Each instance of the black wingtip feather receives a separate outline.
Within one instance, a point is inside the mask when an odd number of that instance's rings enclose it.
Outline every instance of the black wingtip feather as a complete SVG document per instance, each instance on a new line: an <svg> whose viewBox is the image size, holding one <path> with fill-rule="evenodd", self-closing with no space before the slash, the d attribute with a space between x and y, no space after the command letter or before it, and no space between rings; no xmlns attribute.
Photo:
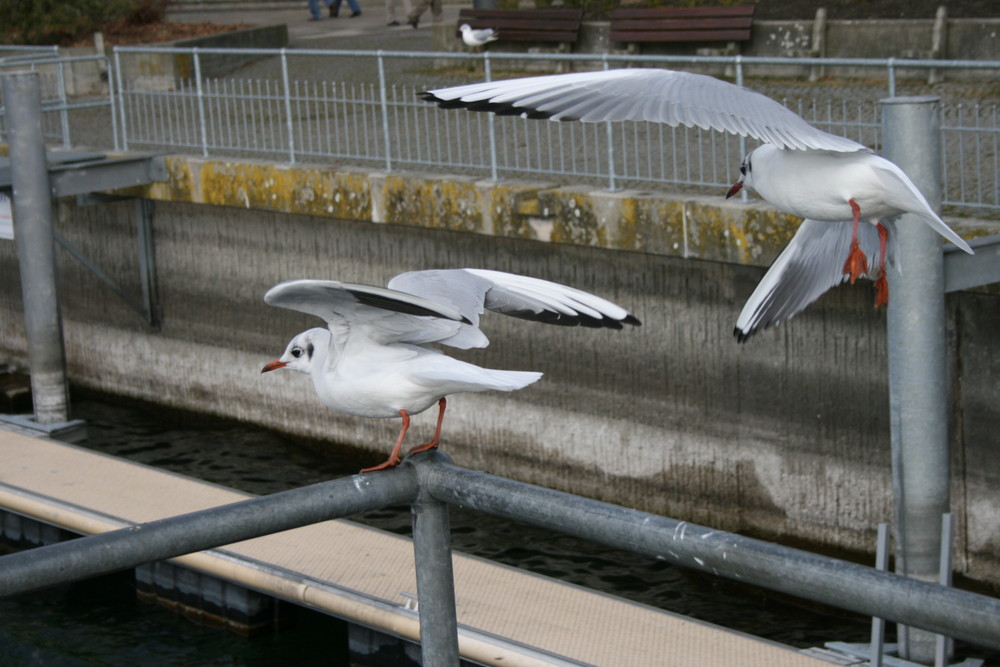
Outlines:
<svg viewBox="0 0 1000 667"><path fill-rule="evenodd" d="M347 290L359 303L391 311L412 315L436 317L444 317L441 313L415 304L365 292L351 290ZM464 315L460 321L467 324L472 324Z"/></svg>

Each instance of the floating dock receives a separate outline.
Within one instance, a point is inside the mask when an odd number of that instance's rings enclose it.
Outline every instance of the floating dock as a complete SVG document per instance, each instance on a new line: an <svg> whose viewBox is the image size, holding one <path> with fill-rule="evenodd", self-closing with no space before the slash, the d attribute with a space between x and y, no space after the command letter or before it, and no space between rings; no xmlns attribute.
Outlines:
<svg viewBox="0 0 1000 667"><path fill-rule="evenodd" d="M453 554L462 658L485 665L678 665L801 667L829 664L799 650L457 552ZM410 539L343 520L333 520L170 560L172 565L262 594L325 612L354 624L414 642L420 640L413 553ZM77 534L88 535L248 499L248 494L70 445L0 429L0 510ZM226 590L215 589L222 607Z"/></svg>

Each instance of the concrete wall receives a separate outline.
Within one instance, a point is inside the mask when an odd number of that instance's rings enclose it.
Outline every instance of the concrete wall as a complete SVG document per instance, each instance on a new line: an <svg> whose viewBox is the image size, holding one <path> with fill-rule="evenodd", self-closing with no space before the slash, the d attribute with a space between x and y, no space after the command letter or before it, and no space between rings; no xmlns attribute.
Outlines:
<svg viewBox="0 0 1000 667"><path fill-rule="evenodd" d="M169 158L170 182L143 191L157 202L154 226L164 326L155 332L69 257L61 256L60 279L71 380L84 386L241 419L262 425L372 449L373 464L386 455L398 427L396 420L367 420L334 414L319 403L306 376L288 373L259 374L261 366L281 353L288 339L317 321L263 304L261 296L273 283L294 278L339 278L380 285L400 271L433 267L486 266L570 283L618 301L643 320L643 327L619 332L549 327L494 315L483 320L493 346L456 355L490 367L545 371L543 381L514 394L455 396L445 425L444 446L458 464L731 530L846 549L870 550L876 523L890 519L891 491L884 313L873 310L869 284L835 290L801 316L740 346L730 335L738 313L768 263L795 228L789 219L766 208L642 193L606 193L534 183L490 183L407 174ZM962 293L948 298L953 390L953 506L959 521L957 568L975 578L1000 584L1000 459L994 452L1000 425L1000 367L996 331L1000 329L1000 297L986 293ZM83 207L61 203L59 230L134 294L139 289L131 203ZM25 359L19 280L13 243L0 241L0 361ZM413 420L417 440L432 431L434 415L428 412Z"/></svg>

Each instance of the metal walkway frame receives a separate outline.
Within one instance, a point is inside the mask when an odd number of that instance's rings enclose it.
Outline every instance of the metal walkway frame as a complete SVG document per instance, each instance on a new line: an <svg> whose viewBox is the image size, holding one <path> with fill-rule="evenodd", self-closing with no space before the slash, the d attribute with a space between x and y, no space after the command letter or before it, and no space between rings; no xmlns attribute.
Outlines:
<svg viewBox="0 0 1000 667"><path fill-rule="evenodd" d="M396 469L349 477L0 557L0 597L20 594L336 518L399 504L411 505L423 665L458 665L459 654L450 540L448 505L460 506L661 559L677 565L937 633L993 649L1000 649L1000 600L800 550L454 466L444 453L433 451L411 457Z"/></svg>

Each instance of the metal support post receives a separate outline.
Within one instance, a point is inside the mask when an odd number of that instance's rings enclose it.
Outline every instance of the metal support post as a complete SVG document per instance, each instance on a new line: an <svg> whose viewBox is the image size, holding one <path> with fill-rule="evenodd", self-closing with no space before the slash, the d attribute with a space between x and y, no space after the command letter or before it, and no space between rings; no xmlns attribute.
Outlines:
<svg viewBox="0 0 1000 667"><path fill-rule="evenodd" d="M66 375L62 326L57 289L55 244L53 234L53 205L41 121L42 116L39 77L37 72L16 72L2 76L2 88L5 105L13 188L13 214L17 252L19 260L35 421L41 425L69 421L69 396Z"/></svg>
<svg viewBox="0 0 1000 667"><path fill-rule="evenodd" d="M871 667L882 667L883 659L885 632L885 619L877 617L872 617L871 638L869 660ZM889 536L888 523L879 523L877 531L876 570L883 571L888 571L889 549Z"/></svg>
<svg viewBox="0 0 1000 667"><path fill-rule="evenodd" d="M433 498L422 488L418 497L411 507L413 522L413 535L422 657L422 664L426 667L458 667L460 659L457 630L456 603L450 542L450 530L448 508L447 504ZM443 453L433 451L418 458L426 464L434 460L441 462L451 462ZM418 475L421 468L417 463Z"/></svg>
<svg viewBox="0 0 1000 667"><path fill-rule="evenodd" d="M906 213L898 224L901 273L889 271L888 341L890 409L897 572L932 583L938 578L940 547L940 516L949 511L948 395L944 295L943 247L937 233L915 216ZM901 166L934 208L940 208L941 188L940 98L926 96L885 99L882 103L884 156ZM900 627L900 657L930 665L934 659L935 638L932 633Z"/></svg>

